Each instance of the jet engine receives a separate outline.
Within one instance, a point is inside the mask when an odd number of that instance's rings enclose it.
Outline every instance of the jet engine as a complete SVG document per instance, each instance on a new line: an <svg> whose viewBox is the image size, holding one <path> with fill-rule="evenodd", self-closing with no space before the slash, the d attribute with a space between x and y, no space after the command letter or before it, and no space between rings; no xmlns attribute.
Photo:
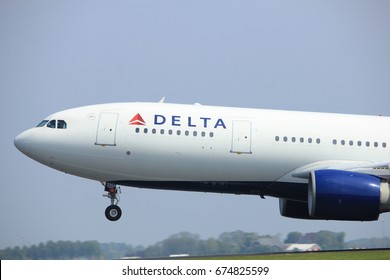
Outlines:
<svg viewBox="0 0 390 280"><path fill-rule="evenodd" d="M312 171L310 175L308 187L308 198L307 202L290 200L281 198L279 202L281 216L302 219L337 220L364 221L370 221L377 220L380 213L390 212L390 189L389 182L372 175L348 171L336 170L322 170Z"/></svg>
<svg viewBox="0 0 390 280"><path fill-rule="evenodd" d="M309 216L317 219L336 220L347 220L368 221L377 220L380 213L386 212L390 211L390 197L389 182L383 181L378 177L372 175L347 171L337 170L319 170L311 172L308 189L308 208Z"/></svg>

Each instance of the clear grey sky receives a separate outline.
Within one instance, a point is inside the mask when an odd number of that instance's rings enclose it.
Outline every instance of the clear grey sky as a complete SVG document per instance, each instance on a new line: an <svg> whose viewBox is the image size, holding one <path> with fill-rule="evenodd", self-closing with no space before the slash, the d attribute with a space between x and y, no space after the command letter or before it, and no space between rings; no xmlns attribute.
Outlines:
<svg viewBox="0 0 390 280"><path fill-rule="evenodd" d="M390 1L228 1L132 1L128 0L98 1L0 0L0 79L2 139L1 144L0 249L9 246L30 245L51 240L93 240L148 245L181 231L197 232L202 238L215 237L225 231L241 230L269 234L286 234L291 231L314 232L321 230L345 231L348 239L390 235L390 214L383 214L377 222L348 222L304 221L280 217L277 198L263 200L258 197L134 189L123 187L120 205L125 213L117 223L106 221L104 210L110 201L102 197L103 189L99 183L58 172L25 157L13 145L13 139L20 132L34 126L49 114L64 109L91 104L122 101L157 101L166 95L168 102L279 109L383 115L390 115Z"/></svg>

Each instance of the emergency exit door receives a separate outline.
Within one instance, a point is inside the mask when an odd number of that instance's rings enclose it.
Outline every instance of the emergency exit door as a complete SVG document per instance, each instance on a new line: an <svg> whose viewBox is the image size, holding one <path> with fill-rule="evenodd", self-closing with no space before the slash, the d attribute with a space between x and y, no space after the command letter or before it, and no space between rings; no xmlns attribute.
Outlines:
<svg viewBox="0 0 390 280"><path fill-rule="evenodd" d="M95 145L102 145L115 146L116 144L116 133L118 118L118 114L114 113L101 113L100 115L97 132L96 141Z"/></svg>
<svg viewBox="0 0 390 280"><path fill-rule="evenodd" d="M250 121L233 121L232 126L232 139L231 152L234 153L245 153L249 154L252 152L251 149L251 141L252 129L252 125Z"/></svg>

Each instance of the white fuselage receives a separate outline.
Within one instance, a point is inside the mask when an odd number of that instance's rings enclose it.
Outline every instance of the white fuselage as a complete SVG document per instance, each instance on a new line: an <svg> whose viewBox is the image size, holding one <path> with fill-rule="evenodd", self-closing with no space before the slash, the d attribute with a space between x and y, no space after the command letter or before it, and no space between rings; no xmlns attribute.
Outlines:
<svg viewBox="0 0 390 280"><path fill-rule="evenodd" d="M286 183L307 184L308 180L305 176L299 176L299 172L312 169L317 165L321 167L344 164L366 164L390 161L390 118L381 116L366 116L267 110L159 103L114 103L76 108L59 112L47 117L47 120L61 120L66 122L66 129L50 128L46 126L33 128L19 135L15 140L15 145L28 156L48 166L70 174L104 182L127 182L126 185L145 186L153 186L153 181L158 185L164 182L203 182L209 191L224 192L223 186L224 182L252 182L270 186L276 183ZM269 195L279 196L272 191ZM181 189L186 190L185 184Z"/></svg>

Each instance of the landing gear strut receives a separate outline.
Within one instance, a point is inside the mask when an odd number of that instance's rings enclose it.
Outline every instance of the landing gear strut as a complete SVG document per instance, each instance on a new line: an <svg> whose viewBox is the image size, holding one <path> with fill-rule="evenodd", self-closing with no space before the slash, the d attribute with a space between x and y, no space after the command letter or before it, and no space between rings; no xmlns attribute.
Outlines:
<svg viewBox="0 0 390 280"><path fill-rule="evenodd" d="M119 220L122 214L122 212L119 206L117 206L117 205L119 201L119 195L117 195L121 193L120 187L119 187L115 184L111 183L104 182L106 183L102 183L105 188L105 191L108 193L103 195L105 197L109 198L111 202L111 205L106 208L105 213L106 218L111 221L115 221Z"/></svg>

